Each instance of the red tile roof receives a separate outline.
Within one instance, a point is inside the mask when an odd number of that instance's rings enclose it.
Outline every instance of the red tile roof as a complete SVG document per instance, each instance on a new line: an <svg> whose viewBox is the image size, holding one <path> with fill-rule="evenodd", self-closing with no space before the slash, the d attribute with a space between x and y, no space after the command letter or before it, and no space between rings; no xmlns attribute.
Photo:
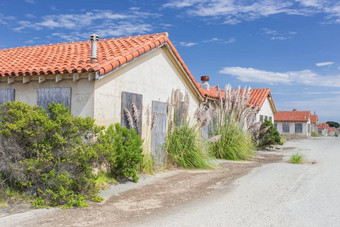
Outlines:
<svg viewBox="0 0 340 227"><path fill-rule="evenodd" d="M79 72L77 73L99 71L101 76L106 73L156 47L166 42L170 42L165 32L160 34L148 35L121 38L105 39L98 40L98 62L94 63L90 63L91 47L91 41L86 41L65 43L45 45L4 49L0 49L0 76L40 75L47 74L61 74Z"/></svg>
<svg viewBox="0 0 340 227"><path fill-rule="evenodd" d="M318 121L318 115L311 115L311 122L313 123L317 123Z"/></svg>
<svg viewBox="0 0 340 227"><path fill-rule="evenodd" d="M319 123L318 125L318 129L329 129L329 125L326 123Z"/></svg>
<svg viewBox="0 0 340 227"><path fill-rule="evenodd" d="M250 98L248 102L248 105L258 106L258 108L261 108L263 105L267 97L268 97L273 100L272 101L273 107L276 113L276 108L269 88L265 88L261 89L251 89L250 94ZM210 87L209 91L205 90L206 89L199 88L201 93L205 96L210 98L213 99L219 99L219 92L221 92L221 95L223 98L225 90L221 89L220 90L215 87ZM240 89L241 94L242 94L244 89ZM234 92L238 91L234 89L233 92ZM198 84L197 82L198 86L200 86L199 82Z"/></svg>
<svg viewBox="0 0 340 227"><path fill-rule="evenodd" d="M277 111L277 112L274 116L274 121L281 122L308 122L311 116L311 112L309 111Z"/></svg>
<svg viewBox="0 0 340 227"><path fill-rule="evenodd" d="M333 127L329 127L328 130L330 132L335 132L339 129Z"/></svg>
<svg viewBox="0 0 340 227"><path fill-rule="evenodd" d="M160 34L142 35L121 38L101 39L98 42L98 48L97 52L98 60L95 64L90 62L91 48L91 41L86 41L54 44L4 49L0 49L0 77L7 77L33 75L55 74L78 73L98 71L101 76L130 61L135 58L165 43L167 43L192 82L198 91L197 83L190 71L169 39L167 33L158 33Z"/></svg>

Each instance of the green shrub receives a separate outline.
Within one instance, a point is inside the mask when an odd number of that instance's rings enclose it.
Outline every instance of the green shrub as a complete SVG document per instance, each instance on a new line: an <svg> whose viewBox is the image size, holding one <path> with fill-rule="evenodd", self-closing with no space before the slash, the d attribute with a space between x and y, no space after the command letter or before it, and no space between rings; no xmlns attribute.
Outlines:
<svg viewBox="0 0 340 227"><path fill-rule="evenodd" d="M295 154L293 154L290 159L290 162L294 164L302 164L303 162L303 156L301 154L297 153Z"/></svg>
<svg viewBox="0 0 340 227"><path fill-rule="evenodd" d="M97 143L95 146L95 149L101 157L101 161L104 165L106 163L109 169L109 173L118 180L124 178L132 177L133 182L137 182L139 178L138 179L137 173L139 165L143 158L142 149L142 145L143 141L134 129L131 130L121 126L119 123L117 123L108 127L105 132L102 132L98 138Z"/></svg>
<svg viewBox="0 0 340 227"><path fill-rule="evenodd" d="M230 122L229 124L225 124L221 127L219 129L216 133L221 136L218 141L210 143L210 152L214 157L222 159L233 160L246 160L250 158L250 157L254 155L253 148L254 146L251 138L248 133L239 128L239 124L235 122Z"/></svg>
<svg viewBox="0 0 340 227"><path fill-rule="evenodd" d="M61 206L65 207L78 206L86 206L85 200L97 194L97 191L94 186L94 177L92 173L92 164L97 159L97 155L92 148L94 135L95 137L100 129L94 124L94 120L90 118L72 117L68 109L61 104L53 104L48 106L48 115L45 110L37 106L32 107L26 104L19 102L8 102L0 106L0 171L1 179L0 190L4 190L9 187L20 192L33 195L36 199L32 205L37 207L52 206Z"/></svg>
<svg viewBox="0 0 340 227"><path fill-rule="evenodd" d="M184 168L201 168L205 169L210 168L213 166L211 159L207 153L203 151L198 132L196 131L194 127L190 127L186 122L183 126L176 126L168 132L168 135L165 144L165 149L167 153L168 162L173 165Z"/></svg>
<svg viewBox="0 0 340 227"><path fill-rule="evenodd" d="M311 134L312 137L320 137L321 135L317 132L312 131Z"/></svg>
<svg viewBox="0 0 340 227"><path fill-rule="evenodd" d="M260 148L266 148L271 147L276 144L280 144L281 142L281 138L279 133L275 128L273 124L270 120L265 119L260 128L258 138L258 145L256 145Z"/></svg>

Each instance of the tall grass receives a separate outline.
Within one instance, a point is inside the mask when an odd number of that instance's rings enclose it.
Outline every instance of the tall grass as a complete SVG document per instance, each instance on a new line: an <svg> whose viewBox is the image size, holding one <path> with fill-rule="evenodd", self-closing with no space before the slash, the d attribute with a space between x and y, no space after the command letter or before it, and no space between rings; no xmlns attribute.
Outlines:
<svg viewBox="0 0 340 227"><path fill-rule="evenodd" d="M198 130L200 129L199 124L189 123L188 116L189 110L189 97L187 93L183 96L179 89L173 91L170 99L168 102L168 129L167 136L165 144L165 149L167 153L167 162L171 165L184 168L199 168L206 169L214 167L212 160L207 151L204 150L202 144L199 131ZM182 101L184 97L184 102Z"/></svg>
<svg viewBox="0 0 340 227"><path fill-rule="evenodd" d="M255 154L253 151L254 146L251 138L248 133L244 131L239 129L239 125L236 121L232 123L230 123L225 127L221 127L219 132L221 136L219 140L215 142L210 144L210 150L211 154L217 158L223 159L234 160L246 160Z"/></svg>
<svg viewBox="0 0 340 227"><path fill-rule="evenodd" d="M213 137L210 144L210 153L218 158L233 160L246 160L255 154L252 150L254 149L252 138L253 135L257 134L261 123L254 121L258 108L248 105L250 97L250 88L240 89L240 87L236 90L232 90L230 85L226 85L224 92L220 92L219 103L215 103L215 106L217 114L216 124L212 125Z"/></svg>
<svg viewBox="0 0 340 227"><path fill-rule="evenodd" d="M197 168L208 169L213 167L213 163L211 158L207 152L203 151L202 147L202 143L200 140L198 132L196 131L194 127L190 127L187 123L181 127L176 127L169 132L167 140L165 145L168 156L168 162L173 165L184 168Z"/></svg>

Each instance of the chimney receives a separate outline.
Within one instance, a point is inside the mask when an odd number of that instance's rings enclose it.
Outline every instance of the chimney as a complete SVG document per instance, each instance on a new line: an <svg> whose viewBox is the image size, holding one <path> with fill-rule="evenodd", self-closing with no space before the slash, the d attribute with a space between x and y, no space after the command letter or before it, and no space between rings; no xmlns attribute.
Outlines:
<svg viewBox="0 0 340 227"><path fill-rule="evenodd" d="M210 90L210 86L208 82L209 80L209 76L204 75L206 76L201 76L201 80L202 82L200 86L202 88L209 91Z"/></svg>
<svg viewBox="0 0 340 227"><path fill-rule="evenodd" d="M91 63L93 63L97 62L97 44L99 37L97 34L93 34L90 36L91 44Z"/></svg>
<svg viewBox="0 0 340 227"><path fill-rule="evenodd" d="M294 108L293 111L297 111L298 110Z"/></svg>

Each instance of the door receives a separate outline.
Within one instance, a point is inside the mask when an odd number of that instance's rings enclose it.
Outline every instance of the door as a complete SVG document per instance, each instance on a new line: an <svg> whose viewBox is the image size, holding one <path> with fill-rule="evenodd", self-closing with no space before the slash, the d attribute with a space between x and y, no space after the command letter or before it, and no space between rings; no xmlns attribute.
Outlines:
<svg viewBox="0 0 340 227"><path fill-rule="evenodd" d="M163 146L165 142L166 138L167 115L167 104L164 102L153 101L152 104L152 116L155 116L154 123L154 125L151 132L151 138L152 154L153 158L157 164L161 164L164 162L165 158L165 154Z"/></svg>

